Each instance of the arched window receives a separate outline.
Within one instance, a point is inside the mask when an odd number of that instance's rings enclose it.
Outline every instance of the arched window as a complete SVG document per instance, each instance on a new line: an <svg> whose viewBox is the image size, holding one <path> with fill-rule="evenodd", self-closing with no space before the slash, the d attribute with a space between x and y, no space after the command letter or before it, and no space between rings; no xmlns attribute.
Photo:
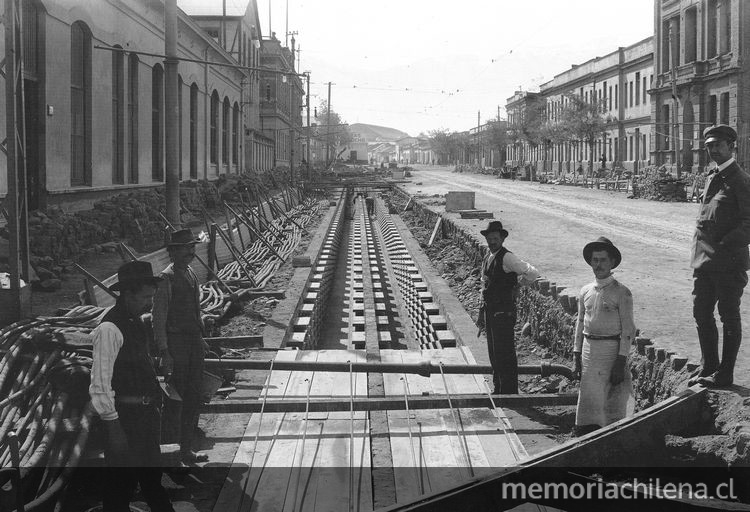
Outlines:
<svg viewBox="0 0 750 512"><path fill-rule="evenodd" d="M91 185L91 34L85 23L76 20L71 27L71 57L70 62L71 70L71 185Z"/></svg>
<svg viewBox="0 0 750 512"><path fill-rule="evenodd" d="M163 113L164 91L163 83L164 79L164 73L161 64L156 64L152 69L152 175L152 181L163 181L163 163L164 159L163 128Z"/></svg>
<svg viewBox="0 0 750 512"><path fill-rule="evenodd" d="M196 83L192 83L190 89L190 106L189 113L190 117L189 121L190 125L189 129L190 145L190 179L197 179L197 163L198 157L197 153L198 127L198 87Z"/></svg>
<svg viewBox="0 0 750 512"><path fill-rule="evenodd" d="M240 135L240 111L239 106L236 101L233 106L233 122L232 129L233 127L232 138L233 145L232 148L232 163L239 164L239 157Z"/></svg>
<svg viewBox="0 0 750 512"><path fill-rule="evenodd" d="M215 164L218 162L218 126L219 104L220 100L217 92L215 89L211 96L210 115L210 163Z"/></svg>
<svg viewBox="0 0 750 512"><path fill-rule="evenodd" d="M222 164L227 164L229 159L229 153L230 145L229 134L230 112L230 103L228 97L225 97L223 102L222 117Z"/></svg>
<svg viewBox="0 0 750 512"><path fill-rule="evenodd" d="M113 184L124 184L124 110L125 106L124 89L124 56L122 52L113 50L112 55L112 146ZM116 48L122 48L118 45L115 45Z"/></svg>
<svg viewBox="0 0 750 512"><path fill-rule="evenodd" d="M128 146L129 168L129 183L138 183L139 179L138 128L138 103L139 85L138 87L139 75L138 71L139 65L139 60L137 54L130 54L128 60Z"/></svg>

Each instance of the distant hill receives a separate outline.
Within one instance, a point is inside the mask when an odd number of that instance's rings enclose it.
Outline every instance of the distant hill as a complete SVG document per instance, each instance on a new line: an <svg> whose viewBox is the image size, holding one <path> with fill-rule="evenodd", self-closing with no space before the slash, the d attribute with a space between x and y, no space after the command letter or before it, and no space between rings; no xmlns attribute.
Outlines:
<svg viewBox="0 0 750 512"><path fill-rule="evenodd" d="M349 126L350 130L353 134L358 134L361 138L365 139L369 142L391 142L409 136L408 134L402 131L392 128L380 126L361 123L354 123Z"/></svg>

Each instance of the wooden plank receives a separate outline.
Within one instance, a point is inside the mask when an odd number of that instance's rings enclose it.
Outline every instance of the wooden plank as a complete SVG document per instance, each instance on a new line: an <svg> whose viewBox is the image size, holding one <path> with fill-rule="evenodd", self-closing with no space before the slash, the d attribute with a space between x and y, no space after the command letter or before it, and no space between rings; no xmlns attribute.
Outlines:
<svg viewBox="0 0 750 512"><path fill-rule="evenodd" d="M429 240L428 243L428 247L431 247L436 238L438 231L439 230L442 223L442 217L438 217Z"/></svg>

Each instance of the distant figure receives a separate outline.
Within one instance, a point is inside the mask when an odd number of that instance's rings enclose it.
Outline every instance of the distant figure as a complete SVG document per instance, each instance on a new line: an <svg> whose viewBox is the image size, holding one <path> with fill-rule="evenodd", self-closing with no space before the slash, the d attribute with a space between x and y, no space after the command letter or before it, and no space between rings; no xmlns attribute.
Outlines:
<svg viewBox="0 0 750 512"><path fill-rule="evenodd" d="M375 200L371 192L366 198L365 200L367 211L368 216L372 216L374 209L374 204Z"/></svg>
<svg viewBox="0 0 750 512"><path fill-rule="evenodd" d="M614 278L611 271L621 263L621 253L607 238L602 237L586 245L583 250L584 259L591 267L595 276L595 281L584 286L578 296L578 314L576 323L574 349L575 367L574 374L581 379L576 415L574 435L583 435L608 425L625 417L632 386L626 360L636 331L633 316L633 301L631 292Z"/></svg>
<svg viewBox="0 0 750 512"><path fill-rule="evenodd" d="M692 246L691 266L694 270L693 309L702 356L702 368L689 381L689 385L700 384L717 389L733 385L733 372L742 337L740 304L744 289L748 282L747 271L750 266L750 255L748 249L750 238L750 178L736 162L733 154L737 133L727 124L708 127L704 132L706 150L711 158L718 166L709 173L700 202L700 208ZM714 315L716 304L723 324L723 343L721 360L719 360L718 344L719 336Z"/></svg>

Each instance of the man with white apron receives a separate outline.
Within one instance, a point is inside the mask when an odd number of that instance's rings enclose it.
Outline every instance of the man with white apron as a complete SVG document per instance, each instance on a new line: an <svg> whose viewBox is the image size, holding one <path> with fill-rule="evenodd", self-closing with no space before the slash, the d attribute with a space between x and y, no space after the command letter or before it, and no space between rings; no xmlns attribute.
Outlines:
<svg viewBox="0 0 750 512"><path fill-rule="evenodd" d="M628 401L631 395L632 384L627 365L627 359L636 330L633 315L633 303L631 291L615 279L611 271L621 263L621 253L606 237L601 238L586 245L583 251L585 261L591 266L595 276L595 281L584 286L579 294L574 349L576 376L581 379L574 434L583 435L626 417Z"/></svg>

